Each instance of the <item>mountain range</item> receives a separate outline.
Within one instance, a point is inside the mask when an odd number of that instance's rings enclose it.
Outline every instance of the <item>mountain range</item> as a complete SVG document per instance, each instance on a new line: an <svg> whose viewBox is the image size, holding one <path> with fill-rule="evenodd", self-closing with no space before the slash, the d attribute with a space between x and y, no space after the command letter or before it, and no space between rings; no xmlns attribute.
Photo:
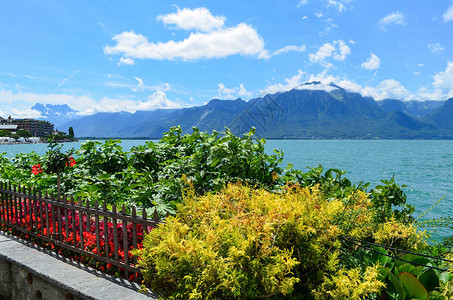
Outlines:
<svg viewBox="0 0 453 300"><path fill-rule="evenodd" d="M36 103L31 109L40 112L41 116L39 119L48 121L54 124L56 129L60 129L61 125L71 120L79 118L80 117L76 115L78 111L73 109L66 104L59 105L45 104Z"/></svg>
<svg viewBox="0 0 453 300"><path fill-rule="evenodd" d="M364 97L357 93L351 93L332 83L328 85L317 82L309 82L301 85L289 91L272 94L246 101L241 99L231 100L214 99L205 105L194 107L178 109L146 111L110 113L99 113L74 119L72 111L68 111L71 116L69 121L58 126L64 129L72 126L77 137L135 137L158 138L172 126L180 125L184 132L190 132L194 126L203 131L222 131L228 126L234 134L241 134L249 131L251 127L256 127L256 136L277 139L453 139L453 98L445 101L403 101L395 99L388 99L377 101L370 97ZM53 115L48 111L48 116Z"/></svg>

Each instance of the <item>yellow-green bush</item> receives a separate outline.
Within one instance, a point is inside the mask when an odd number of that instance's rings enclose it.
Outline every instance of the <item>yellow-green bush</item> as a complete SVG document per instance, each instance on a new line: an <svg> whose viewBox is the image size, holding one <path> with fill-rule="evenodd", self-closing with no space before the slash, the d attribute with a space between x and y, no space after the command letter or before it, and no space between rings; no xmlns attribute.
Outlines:
<svg viewBox="0 0 453 300"><path fill-rule="evenodd" d="M385 284L378 280L379 275L377 267L368 266L363 274L358 268L348 270L342 269L331 275L328 275L325 281L313 292L316 300L330 299L343 300L352 300L365 299L366 296L371 293L378 293Z"/></svg>
<svg viewBox="0 0 453 300"><path fill-rule="evenodd" d="M231 184L221 192L202 196L197 195L191 190L187 190L183 203L178 209L178 214L167 218L166 222L146 236L143 249L137 252L147 285L166 299L248 299L266 297L271 299L312 297L342 299L352 294L356 300L379 290L383 284L373 276L375 269L369 268L363 270L337 271L342 268L340 257L340 235L345 234L358 238L371 237L379 225L371 223L373 211L366 193L360 191L346 199L324 199L316 186L311 188L295 186L285 188L279 193L271 193L261 189L255 189L238 184Z"/></svg>

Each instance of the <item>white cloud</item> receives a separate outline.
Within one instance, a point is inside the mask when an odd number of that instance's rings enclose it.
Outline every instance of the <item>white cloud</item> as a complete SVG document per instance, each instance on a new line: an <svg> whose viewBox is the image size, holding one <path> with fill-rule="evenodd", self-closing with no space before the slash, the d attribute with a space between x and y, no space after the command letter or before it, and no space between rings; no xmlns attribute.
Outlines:
<svg viewBox="0 0 453 300"><path fill-rule="evenodd" d="M188 30L198 30L206 32L223 27L225 21L225 17L221 16L213 16L208 9L204 7L200 7L192 10L187 8L182 9L178 8L176 13L172 13L165 15L159 15L156 19L161 21L165 24L169 24L174 25L179 29Z"/></svg>
<svg viewBox="0 0 453 300"><path fill-rule="evenodd" d="M398 81L394 79L388 79L381 82L375 87L366 87L361 90L361 94L364 96L368 96L372 97L376 100L390 99L409 100L414 98L414 96Z"/></svg>
<svg viewBox="0 0 453 300"><path fill-rule="evenodd" d="M321 82L321 87L327 88L327 91L334 88L328 88L329 83L334 83L347 91L361 94L363 96L368 96L372 97L376 100L381 100L387 98L392 98L406 100L413 99L414 97L401 83L393 79L388 79L381 82L378 85L374 87L367 86L363 87L355 82L345 77L341 77L328 74L327 69L318 74L312 74L308 75L300 70L298 70L298 74L292 77L285 79L286 84L277 83L272 85L268 85L265 89L261 91L261 95L287 91L297 87L306 82L310 82L317 81ZM305 87L310 89L310 86Z"/></svg>
<svg viewBox="0 0 453 300"><path fill-rule="evenodd" d="M226 88L224 84L220 83L219 85L218 83L218 97L223 99L226 98L230 99L235 98L237 98L237 95L244 97L251 97L252 93L246 90L246 89L242 83L239 87L230 88Z"/></svg>
<svg viewBox="0 0 453 300"><path fill-rule="evenodd" d="M448 62L445 71L438 72L433 78L434 78L433 86L437 89L435 90L439 90L443 93L442 94L447 96L448 98L453 97L453 62Z"/></svg>
<svg viewBox="0 0 453 300"><path fill-rule="evenodd" d="M344 4L338 1L332 0L328 0L328 7L333 6L338 9L339 14L344 12L346 8Z"/></svg>
<svg viewBox="0 0 453 300"><path fill-rule="evenodd" d="M308 3L308 0L302 0L298 3L297 7L299 7Z"/></svg>
<svg viewBox="0 0 453 300"><path fill-rule="evenodd" d="M135 91L140 92L144 90L144 85L145 87L143 80L141 78L135 77L134 77L138 82L137 87L133 88L132 87L132 91Z"/></svg>
<svg viewBox="0 0 453 300"><path fill-rule="evenodd" d="M250 97L252 96L252 92L247 91L244 86L245 85L241 84L240 85L238 94L241 96L246 97Z"/></svg>
<svg viewBox="0 0 453 300"><path fill-rule="evenodd" d="M290 90L296 87L304 82L303 77L305 73L304 71L298 70L298 74L286 79L284 84L280 83L270 84L264 89L259 91L261 95L272 94L279 92L289 91Z"/></svg>
<svg viewBox="0 0 453 300"><path fill-rule="evenodd" d="M41 117L41 113L35 110L33 110L30 108L25 109L21 109L13 108L11 111L11 116L14 118L20 119L21 118L39 118Z"/></svg>
<svg viewBox="0 0 453 300"><path fill-rule="evenodd" d="M434 81L432 82L433 90L429 90L425 87L420 88L416 98L419 100L444 100L449 98L453 98L453 62L448 62L445 71L441 71L437 73L433 77Z"/></svg>
<svg viewBox="0 0 453 300"><path fill-rule="evenodd" d="M139 101L127 99L113 99L105 97L98 101L92 103L89 107L89 109L84 110L84 114L93 114L99 112L111 112L109 113L125 111L128 112L133 113L140 110L147 111L158 109L162 109L181 108L181 105L175 102L168 99L163 91L158 91L148 96L145 101Z"/></svg>
<svg viewBox="0 0 453 300"><path fill-rule="evenodd" d="M309 53L309 58L311 62L320 62L324 60L326 58L332 56L332 54L335 50L335 48L332 44L328 43L325 43L324 45L320 47L318 51L314 54Z"/></svg>
<svg viewBox="0 0 453 300"><path fill-rule="evenodd" d="M136 77L133 78L137 81L137 84L128 83L122 82L114 82L110 81L106 83L106 85L111 87L118 88L127 88L135 92L152 91L167 91L170 89L170 85L167 83L165 83L157 85L145 85L143 79Z"/></svg>
<svg viewBox="0 0 453 300"><path fill-rule="evenodd" d="M344 77L340 77L332 75L327 73L327 70L325 70L318 74L312 74L304 81L309 82L318 81L325 85L332 83L334 83L337 85L350 92L355 92L359 93L362 89L362 87L356 83Z"/></svg>
<svg viewBox="0 0 453 300"><path fill-rule="evenodd" d="M361 68L369 70L374 70L380 68L380 60L374 53L370 53L370 57L363 63L361 64Z"/></svg>
<svg viewBox="0 0 453 300"><path fill-rule="evenodd" d="M319 90L325 91L330 93L331 92L338 89L338 88L329 84L321 83L315 83L317 84L310 83L307 83L300 85L295 89L302 90L320 91Z"/></svg>
<svg viewBox="0 0 453 300"><path fill-rule="evenodd" d="M306 47L305 45L299 46L291 45L289 45L273 52L272 55L278 55L284 53L290 52L292 51L301 52L305 51Z"/></svg>
<svg viewBox="0 0 453 300"><path fill-rule="evenodd" d="M333 82L347 91L358 93L364 96L372 97L376 100L388 99L390 98L402 100L441 100L453 97L453 62L448 62L445 70L437 73L433 77L433 84L434 90L430 91L425 87L420 88L416 93L412 93L405 88L402 83L395 79L387 79L380 82L375 86L363 86L345 77L341 77L332 75L326 70L318 74L307 74L299 69L297 74L289 78L285 79L285 83L278 83L270 84L264 89L260 91L261 95L270 94L287 91L297 87L306 82L320 81L324 86Z"/></svg>
<svg viewBox="0 0 453 300"><path fill-rule="evenodd" d="M233 88L226 88L223 83L219 83L221 84L218 84L218 89L219 97L224 97L231 98L235 97L232 95L237 91Z"/></svg>
<svg viewBox="0 0 453 300"><path fill-rule="evenodd" d="M334 41L334 45L338 45L338 52L335 52L333 56L333 57L335 60L344 61L346 58L351 52L351 50L349 46L347 46L345 42L341 40L337 40L339 41Z"/></svg>
<svg viewBox="0 0 453 300"><path fill-rule="evenodd" d="M100 112L116 112L123 111L134 112L137 110L152 110L160 108L177 108L182 106L180 104L168 99L164 91L157 91L147 97L145 101L139 101L132 99L125 99L119 98L115 99L109 98L96 99L86 96L79 96L64 94L43 94L25 93L21 92L17 93L4 89L0 91L0 109L3 113L2 116L11 115L17 118L26 118L24 117L36 118L40 117L40 113L31 109L37 102L47 104L67 104L72 108L78 111L78 115L88 115Z"/></svg>
<svg viewBox="0 0 453 300"><path fill-rule="evenodd" d="M318 51L314 54L310 53L309 56L309 61L319 63L325 67L328 68L332 67L332 64L325 61L325 59L331 57L338 61L344 61L351 52L350 48L343 40L338 40L331 43L326 43L320 47Z"/></svg>
<svg viewBox="0 0 453 300"><path fill-rule="evenodd" d="M428 48L432 53L437 55L441 53L444 49L444 47L439 43L432 43L434 44L430 44L427 46Z"/></svg>
<svg viewBox="0 0 453 300"><path fill-rule="evenodd" d="M442 15L444 22L448 22L453 20L453 5L450 5L450 6L444 14Z"/></svg>
<svg viewBox="0 0 453 300"><path fill-rule="evenodd" d="M77 71L73 72L69 77L62 80L57 86L54 91L55 91L65 84L68 80L72 78L80 72L78 69ZM29 79L33 79L35 78L31 78Z"/></svg>
<svg viewBox="0 0 453 300"><path fill-rule="evenodd" d="M121 57L119 63L118 61L118 65L134 65L135 61L132 59L131 58L127 58Z"/></svg>
<svg viewBox="0 0 453 300"><path fill-rule="evenodd" d="M379 18L378 24L382 30L387 30L387 26L395 24L400 25L406 25L405 18L403 14L397 11L384 17L380 19Z"/></svg>
<svg viewBox="0 0 453 300"><path fill-rule="evenodd" d="M114 46L104 46L104 52L111 55L116 54L120 54L132 58L164 60L193 60L202 59L219 58L237 54L244 55L252 55L261 58L269 58L269 54L264 48L264 42L255 29L244 23L242 23L234 27L222 29L205 33L191 33L187 39L178 42L171 40L165 43L159 42L160 43L149 42L146 37L131 31L122 33L113 37L113 40L118 43Z"/></svg>
<svg viewBox="0 0 453 300"><path fill-rule="evenodd" d="M137 110L144 110L165 109L179 108L183 107L180 104L170 100L167 98L165 93L161 91L158 91L147 97L147 101L143 102L139 102L135 104L135 108L133 104L132 107L132 111Z"/></svg>
<svg viewBox="0 0 453 300"><path fill-rule="evenodd" d="M441 90L437 89L433 91L429 91L426 87L423 87L418 90L418 91L416 99L421 101L428 100L440 100L446 97L443 95Z"/></svg>
<svg viewBox="0 0 453 300"><path fill-rule="evenodd" d="M325 22L326 25L325 30L320 33L321 35L325 35L329 34L330 31L335 28L338 28L338 25L334 23L334 19L330 18L328 18Z"/></svg>
<svg viewBox="0 0 453 300"><path fill-rule="evenodd" d="M315 13L314 13L316 17L320 18L324 16L325 15L321 12L317 12Z"/></svg>

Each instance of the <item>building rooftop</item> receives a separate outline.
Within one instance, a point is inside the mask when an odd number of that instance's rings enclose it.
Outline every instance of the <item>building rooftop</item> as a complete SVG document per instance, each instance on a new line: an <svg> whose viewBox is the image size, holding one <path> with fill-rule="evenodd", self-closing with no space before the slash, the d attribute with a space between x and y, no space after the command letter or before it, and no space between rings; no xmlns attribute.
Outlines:
<svg viewBox="0 0 453 300"><path fill-rule="evenodd" d="M18 125L8 125L0 124L0 130L13 130L17 129Z"/></svg>

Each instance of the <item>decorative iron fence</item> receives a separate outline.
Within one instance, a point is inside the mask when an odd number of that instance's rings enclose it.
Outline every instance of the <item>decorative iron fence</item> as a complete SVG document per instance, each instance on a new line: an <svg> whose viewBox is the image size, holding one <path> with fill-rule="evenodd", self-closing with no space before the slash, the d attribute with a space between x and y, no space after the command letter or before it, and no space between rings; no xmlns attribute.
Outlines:
<svg viewBox="0 0 453 300"><path fill-rule="evenodd" d="M141 217L137 215L135 207L132 207L131 214L126 214L126 206L122 206L121 211L117 211L116 204L112 205L111 211L107 209L106 202L100 208L97 200L93 207L87 200L85 204L80 199L76 200L72 197L69 199L65 196L61 199L38 192L32 189L0 182L0 228L15 229L40 241L46 243L92 258L97 261L113 265L124 269L126 278L130 278L129 273L140 273L140 269L136 267L137 258L132 256L129 250L139 247L144 235L159 224L159 219L156 211L152 219L148 219L144 208Z"/></svg>

